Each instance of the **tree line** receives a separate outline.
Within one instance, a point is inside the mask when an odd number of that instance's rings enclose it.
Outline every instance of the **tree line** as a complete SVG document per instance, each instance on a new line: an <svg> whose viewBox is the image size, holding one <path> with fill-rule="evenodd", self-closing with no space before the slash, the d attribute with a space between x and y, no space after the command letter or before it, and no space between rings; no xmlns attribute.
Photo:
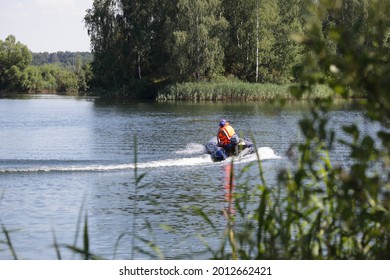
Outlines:
<svg viewBox="0 0 390 280"><path fill-rule="evenodd" d="M12 36L1 42L0 52L5 54L10 47L18 51L18 61L1 62L0 89L31 91L83 91L101 89L112 92L131 92L138 97L152 97L163 86L180 82L219 81L240 81L254 83L280 84L284 85L297 82L301 77L300 65L311 51L298 40L306 33L309 22L317 22L319 36L323 37L325 43L336 55L341 52L336 45L333 30L339 26L348 26L351 35L349 44L359 46L361 52L367 52L376 47L367 40L365 44L359 44L360 34L371 32L370 20L375 14L372 10L372 0L337 0L338 14L333 7L326 8L320 13L315 13L320 7L322 1L310 0L147 0L142 1L128 0L94 0L91 8L87 10L84 19L90 39L92 54L73 54L69 52L45 53L29 54ZM8 55L0 54L0 59L5 60Z"/></svg>
<svg viewBox="0 0 390 280"><path fill-rule="evenodd" d="M318 17L312 10L320 2L312 0L147 0L140 1L128 0L95 0L92 7L88 10L84 19L91 41L91 45L94 58L92 65L95 86L111 89L120 89L136 80L148 79L156 81L167 80L172 82L193 81L206 81L215 80L221 77L232 77L246 82L286 84L297 81L297 72L292 71L294 65L300 64L307 50L290 35L298 36L304 34L308 20L316 20L321 28L318 30L331 46L333 38L329 28L343 24L348 24L358 40L360 30L369 28L368 23L370 0L350 0L338 1L342 11L340 16L336 17L331 7ZM373 47L366 44L365 48Z"/></svg>
<svg viewBox="0 0 390 280"><path fill-rule="evenodd" d="M90 63L93 59L92 53L88 52L81 52L60 51L51 53L47 52L41 52L37 53L33 52L32 55L32 60L31 64L39 66L39 65L52 64L60 64L64 67L74 69L79 64L85 64Z"/></svg>
<svg viewBox="0 0 390 280"><path fill-rule="evenodd" d="M70 92L74 93L81 92L85 92L89 90L89 81L92 75L90 64L92 58L90 53L75 53L69 52L45 53L31 53L27 46L16 40L15 36L9 35L4 41L0 40L0 91L27 92L60 92Z"/></svg>

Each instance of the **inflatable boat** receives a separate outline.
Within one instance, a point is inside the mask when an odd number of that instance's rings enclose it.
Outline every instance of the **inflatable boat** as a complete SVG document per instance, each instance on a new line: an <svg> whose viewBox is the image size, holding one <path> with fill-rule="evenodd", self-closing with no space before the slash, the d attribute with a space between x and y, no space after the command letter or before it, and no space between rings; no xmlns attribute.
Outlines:
<svg viewBox="0 0 390 280"><path fill-rule="evenodd" d="M235 135L231 138L235 141L230 141L234 143L230 148L226 149L219 147L217 141L217 137L211 138L205 145L206 152L211 155L212 161L221 161L225 160L231 156L241 158L254 153L255 151L254 143L247 138L240 138Z"/></svg>

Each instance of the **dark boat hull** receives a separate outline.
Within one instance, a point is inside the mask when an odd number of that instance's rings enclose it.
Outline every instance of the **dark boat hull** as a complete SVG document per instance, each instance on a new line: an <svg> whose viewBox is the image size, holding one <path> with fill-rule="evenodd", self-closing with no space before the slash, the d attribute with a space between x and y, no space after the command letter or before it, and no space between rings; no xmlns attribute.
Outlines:
<svg viewBox="0 0 390 280"><path fill-rule="evenodd" d="M255 151L253 142L246 138L240 138L239 144L238 144L231 149L227 150L223 149L222 147L218 146L217 139L217 137L214 137L208 141L205 146L206 151L211 157L213 161L222 161L232 156L242 158L240 157L245 157L246 155L253 154Z"/></svg>

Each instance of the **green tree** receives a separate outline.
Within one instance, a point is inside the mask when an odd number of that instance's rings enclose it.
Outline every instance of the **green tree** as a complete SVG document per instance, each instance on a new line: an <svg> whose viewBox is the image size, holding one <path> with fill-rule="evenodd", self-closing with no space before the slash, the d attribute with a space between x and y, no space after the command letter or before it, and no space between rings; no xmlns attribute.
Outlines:
<svg viewBox="0 0 390 280"><path fill-rule="evenodd" d="M248 66L249 58L249 35L247 31L247 25L251 16L251 8L249 5L249 1L243 0L225 0L223 3L225 17L229 23L228 33L228 40L226 40L224 44L225 54L225 68L228 74L232 74L244 80L247 80L248 72L250 72L250 67Z"/></svg>
<svg viewBox="0 0 390 280"><path fill-rule="evenodd" d="M156 78L166 78L171 73L170 69L172 68L171 57L174 39L173 33L172 31L176 29L177 6L178 0L155 0L153 7L153 19L151 25L153 32L153 39L151 42L149 64L149 73Z"/></svg>
<svg viewBox="0 0 390 280"><path fill-rule="evenodd" d="M32 53L33 58L32 59L31 65L37 65L37 66L46 64L50 64L61 63L62 66L69 68L76 67L79 58L82 64L89 63L91 62L93 58L91 52L73 52L65 51L67 52L62 52L50 53L46 52L40 53Z"/></svg>
<svg viewBox="0 0 390 280"><path fill-rule="evenodd" d="M91 9L88 9L84 19L90 38L92 51L94 58L92 65L93 72L96 78L93 82L96 87L115 88L119 88L123 82L123 78L128 74L121 67L124 61L123 56L126 50L122 49L123 35L117 32L118 23L116 17L116 0L95 0Z"/></svg>
<svg viewBox="0 0 390 280"><path fill-rule="evenodd" d="M193 1L185 0L178 0L177 26L173 32L174 40L174 44L172 48L172 56L174 68L173 71L183 78L186 79L192 78L198 80L217 76L223 73L223 64L224 54L222 46L221 37L227 26L227 22L221 14L221 0L197 0Z"/></svg>
<svg viewBox="0 0 390 280"><path fill-rule="evenodd" d="M362 34L368 35L367 28L369 29L368 22L369 13L370 1L366 0L346 0L344 1L338 1L337 5L331 6L324 10L319 14L323 21L322 29L325 37L327 38L327 44L335 51L336 46L334 43L332 36L333 30L342 27L347 33L348 31L350 39L354 35L353 41L358 41ZM371 44L365 44L364 46L360 45L362 47L367 48ZM367 43L370 40L366 40Z"/></svg>
<svg viewBox="0 0 390 280"><path fill-rule="evenodd" d="M54 73L56 80L57 84L57 88L56 91L59 92L74 92L78 93L78 78L77 76L74 72L68 71L60 67L59 67L55 73Z"/></svg>
<svg viewBox="0 0 390 280"><path fill-rule="evenodd" d="M170 60L170 50L172 38L172 31L175 25L174 21L177 13L177 0L172 1L168 0L155 0L139 1L121 0L120 3L117 16L118 25L117 32L122 35L124 67L126 73L131 79L158 78L167 74L168 64Z"/></svg>
<svg viewBox="0 0 390 280"><path fill-rule="evenodd" d="M278 1L264 1L256 0L255 3L254 17L256 26L254 35L256 44L255 57L255 81L258 82L260 81L265 82L273 78L274 63L277 58L277 53L274 51L278 33L278 26L280 21Z"/></svg>
<svg viewBox="0 0 390 280"><path fill-rule="evenodd" d="M75 73L77 77L78 91L81 92L87 92L90 88L90 82L92 79L91 63L84 63L82 62L82 58L78 57L77 56L75 68Z"/></svg>
<svg viewBox="0 0 390 280"><path fill-rule="evenodd" d="M224 10L226 17L230 24L229 29L229 42L233 42L226 46L227 52L226 67L229 72L245 80L255 82L264 82L275 81L274 76L276 76L275 64L280 56L276 51L275 45L280 37L279 26L281 21L278 2L269 0L262 1L258 0L240 1L228 0L224 2Z"/></svg>
<svg viewBox="0 0 390 280"><path fill-rule="evenodd" d="M84 79L88 79L87 72L83 74L83 70L81 68L80 72L75 72L65 68L59 64L46 64L41 66L35 66L31 65L26 69L24 73L25 77L23 85L24 89L29 92L33 93L37 92L60 93L76 93L79 91L83 91L87 85L81 83L86 83Z"/></svg>
<svg viewBox="0 0 390 280"><path fill-rule="evenodd" d="M12 35L9 35L4 41L0 40L0 90L4 89L9 90L23 90L24 71L28 66L32 59L31 53L26 46L19 42L16 42L16 38Z"/></svg>
<svg viewBox="0 0 390 280"><path fill-rule="evenodd" d="M139 80L148 77L155 77L164 72L165 63L169 60L167 39L172 28L172 22L171 18L175 13L175 1L160 1L154 0L140 1L118 0L95 0L92 8L88 10L85 17L85 21L91 40L92 52L94 56L94 60L92 63L92 70L96 78L95 85L107 88L120 90L133 83L135 78Z"/></svg>
<svg viewBox="0 0 390 280"><path fill-rule="evenodd" d="M303 46L295 42L292 38L296 35L303 35L304 31L304 26L306 25L307 17L309 13L308 8L310 4L311 0L279 0L280 23L278 27L278 33L276 42L274 46L274 51L276 55L276 58L273 65L273 76L274 82L285 83L295 82L298 78L293 75L293 66L301 62L303 58L304 50Z"/></svg>
<svg viewBox="0 0 390 280"><path fill-rule="evenodd" d="M310 19L301 37L295 36L306 50L303 61L296 70L299 75L299 86L291 87L291 91L299 98L304 93L310 93L318 84L329 87L342 97L346 97L350 91L365 94L366 98L362 104L364 119L362 123L341 124L342 136L337 134L336 123L330 123L329 110L334 102L331 98L323 100L310 100L310 111L299 123L302 133L302 141L292 144L288 154L293 164L291 168L280 171L277 185L269 186L265 180L261 160L258 161L259 179L254 182L253 190L249 190L248 182L238 186L235 179L235 202L236 216L227 212L228 220L221 248L215 249L213 258L232 259L390 259L390 251L390 82L388 78L390 74L388 35L390 24L390 2L374 0L367 6L364 32L357 34L351 31L350 20L343 20L327 29L328 36L323 36L323 15L330 12L334 18L344 18L346 0L319 0L312 3ZM350 152L342 164L332 164L332 158L341 159L333 149L336 142ZM376 130L365 130L364 126L375 126ZM253 207L249 201L255 201Z"/></svg>
<svg viewBox="0 0 390 280"><path fill-rule="evenodd" d="M44 66L30 66L25 70L26 75L26 79L24 81L23 87L29 92L41 92L45 90L51 91L54 92L56 87L56 83L54 77L47 75L42 74Z"/></svg>

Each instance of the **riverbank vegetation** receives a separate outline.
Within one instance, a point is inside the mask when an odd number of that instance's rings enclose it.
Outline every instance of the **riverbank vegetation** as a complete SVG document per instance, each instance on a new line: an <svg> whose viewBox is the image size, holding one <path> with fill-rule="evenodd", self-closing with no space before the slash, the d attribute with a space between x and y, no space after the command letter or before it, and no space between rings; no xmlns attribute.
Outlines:
<svg viewBox="0 0 390 280"><path fill-rule="evenodd" d="M10 34L4 41L0 40L0 91L17 92L42 93L79 93L89 91L89 81L92 77L92 73L90 68L91 56L85 53L81 53L59 52L50 54L48 53L31 53L26 45L16 41L15 37Z"/></svg>
<svg viewBox="0 0 390 280"><path fill-rule="evenodd" d="M289 91L290 85L288 84L284 85L270 84L250 83L239 81L216 81L214 82L195 82L177 83L167 86L158 93L157 100L162 101L184 100L197 101L243 101L276 100L281 99L285 100L297 98ZM328 98L334 96L333 92L330 88L323 86L318 86L310 94L306 93L301 97L302 99L315 98Z"/></svg>
<svg viewBox="0 0 390 280"><path fill-rule="evenodd" d="M335 95L346 97L350 91L367 94L363 112L366 124L376 126L378 131L371 136L359 124L345 125L341 124L344 135L336 135L334 124L329 121L329 111L333 98L312 100L310 112L299 123L303 138L300 142L292 143L288 155L293 164L294 168L281 170L277 179L277 185L270 185L265 179L261 160L257 160L258 176L248 181L244 176L250 171L246 166L240 174L232 173L230 182L239 182L242 176L244 182L236 185L233 193L235 213L226 213L227 221L226 230L220 234L221 248L208 247L214 259L390 259L390 251L390 72L390 43L390 1L380 1L318 0L310 5L313 17L309 19L306 33L296 37L297 41L306 52L301 62L295 69L299 82L289 90L298 98L311 93L318 84L332 89ZM338 164L332 163L330 154L334 152L335 143L346 146L349 151L348 160ZM8 230L2 225L4 242L12 252ZM91 257L88 242L84 242L86 249L77 251L87 258ZM203 209L194 210L215 228ZM318 20L325 16L332 19L332 24L324 27L324 22ZM355 15L354 20L348 16L352 10ZM88 235L86 222L84 237ZM327 36L322 32L325 27Z"/></svg>
<svg viewBox="0 0 390 280"><path fill-rule="evenodd" d="M90 63L93 59L92 53L88 52L79 52L60 51L51 53L45 52L32 53L32 58L31 65L35 65L37 66L49 64L59 64L64 67L71 69L75 69L81 65Z"/></svg>
<svg viewBox="0 0 390 280"><path fill-rule="evenodd" d="M295 167L279 171L277 185L270 185L265 179L262 163L258 160L258 181L249 183L245 179L245 171L236 176L234 182L243 177L243 183L234 187L234 202L235 214L227 213L227 225L219 248L210 248L213 258L222 259L390 259L390 251L390 84L388 78L390 74L390 46L389 42L390 28L390 2L370 1L370 8L365 11L370 28L362 28L363 23L358 21L351 25L346 22L328 28L333 40L331 45L320 33L321 23L311 22L307 33L299 39L308 51L300 67L300 84L291 90L298 98L318 85L326 85L338 95L345 96L350 90L368 93L364 107L365 126L378 126L377 131L370 135L360 123L348 125L340 124L344 135L338 135L329 114L333 99L311 100L311 113L305 116L299 123L303 138L299 143L292 143L287 155ZM344 10L352 1L340 1L321 0L315 10L319 17L331 10L335 22L345 18ZM331 155L335 153L335 143L345 146L349 151L347 163L332 163ZM361 52L368 46L369 51Z"/></svg>
<svg viewBox="0 0 390 280"><path fill-rule="evenodd" d="M248 0L244 1L230 0L199 0L195 1L177 0L155 0L139 1L117 0L95 0L91 9L87 10L85 22L91 41L91 47L94 58L92 63L93 81L95 87L110 91L116 91L120 95L128 96L140 80L152 85L139 92L139 97L158 95L159 99L183 98L198 99L199 95L193 92L201 92L201 96L212 95L216 97L223 95L206 92L209 88L215 92L227 91L225 95L239 99L247 95L253 100L258 89L257 100L266 99L269 95L269 84L282 85L274 88L278 92L285 92L285 85L293 84L299 81L301 73L296 66L302 64L304 57L311 50L306 46L299 43L300 38L307 33L308 22L315 21L318 25L318 32L324 39L323 43L331 47L332 52L337 55L338 51L334 46L333 28L343 25L350 26L349 31L353 33L356 41L362 32L373 28L369 23L370 11L373 7L372 1L361 0L355 1L345 1L340 5L343 16L339 18L333 17L334 11L331 7L320 14L315 14L320 2L309 0ZM376 49L372 44L359 44L360 51L364 53ZM230 82L217 82L225 79ZM186 92L178 92L179 88ZM232 95L236 90L238 95Z"/></svg>
<svg viewBox="0 0 390 280"><path fill-rule="evenodd" d="M16 51L11 60L2 62L3 68L0 75L0 90L32 92L84 92L89 90L108 98L121 98L171 100L172 98L196 100L265 100L279 97L292 99L296 98L284 89L288 86L297 84L303 73L298 69L310 49L299 41L308 31L309 22L315 21L318 26L318 31L335 56L340 52L335 47L333 29L343 25L350 26L348 31L354 34L354 40L358 40L361 33L366 31L373 32L369 19L374 3L365 0L345 1L340 5L343 16L335 19L333 8L326 9L322 14L315 14L321 3L310 0L248 0L244 1L228 0L198 0L194 1L180 0L154 0L140 1L118 0L95 0L83 19L91 42L91 54L85 53L74 54L67 52L33 54L32 58L27 49L12 36L1 42L0 59L6 60L8 51ZM315 93L306 94L312 98L334 96L334 90L326 90L325 86ZM358 45L360 52L365 53L375 50L375 46L367 43ZM57 66L44 66L53 63ZM335 72L341 69L332 68Z"/></svg>
<svg viewBox="0 0 390 280"><path fill-rule="evenodd" d="M85 16L85 23L91 38L91 45L94 58L92 69L95 76L95 86L105 89L118 91L131 90L128 85L134 84L133 80L145 80L154 83L160 98L165 92L172 96L164 85L187 82L208 82L217 80L224 76L232 76L241 82L260 83L285 84L296 80L291 71L291 66L300 61L302 51L301 47L289 38L290 33L302 30L304 14L306 10L304 1L229 1L211 0L185 1L181 0L169 1L150 0L146 1L126 1L96 0ZM227 83L223 86L234 86L234 83ZM154 81L168 81L162 84ZM185 86L194 87L193 83ZM290 9L291 4L295 9Z"/></svg>

